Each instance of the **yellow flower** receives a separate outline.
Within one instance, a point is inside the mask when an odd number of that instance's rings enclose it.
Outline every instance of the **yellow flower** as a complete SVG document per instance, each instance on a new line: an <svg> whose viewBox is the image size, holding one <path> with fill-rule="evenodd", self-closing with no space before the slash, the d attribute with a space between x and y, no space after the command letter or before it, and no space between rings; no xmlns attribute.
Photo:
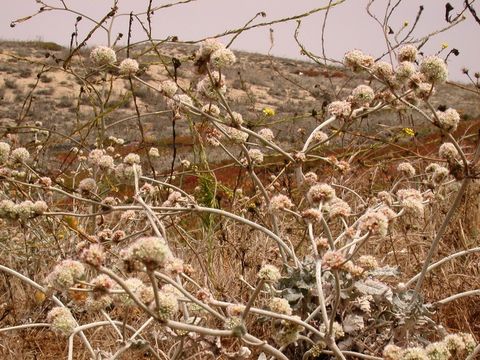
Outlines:
<svg viewBox="0 0 480 360"><path fill-rule="evenodd" d="M442 49L444 49L448 48L449 44L448 46L448 43L442 43Z"/></svg>
<svg viewBox="0 0 480 360"><path fill-rule="evenodd" d="M402 129L403 133L407 135L412 137L415 136L415 131L413 129L405 127L405 128Z"/></svg>
<svg viewBox="0 0 480 360"><path fill-rule="evenodd" d="M267 107L265 107L262 111L264 115L268 117L270 116L274 116L275 114L275 110L271 108Z"/></svg>

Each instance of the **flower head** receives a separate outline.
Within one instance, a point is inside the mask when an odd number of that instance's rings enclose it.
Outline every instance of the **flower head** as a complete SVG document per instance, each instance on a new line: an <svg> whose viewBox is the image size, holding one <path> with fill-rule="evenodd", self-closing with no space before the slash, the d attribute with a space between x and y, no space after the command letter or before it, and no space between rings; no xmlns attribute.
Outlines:
<svg viewBox="0 0 480 360"><path fill-rule="evenodd" d="M340 269L342 266L346 261L346 260L342 253L338 251L327 251L323 256L322 260L322 264L327 268L330 269Z"/></svg>
<svg viewBox="0 0 480 360"><path fill-rule="evenodd" d="M279 314L292 315L292 309L288 301L288 300L281 298L280 298L275 297L271 298L268 304L268 306L272 312L279 313Z"/></svg>
<svg viewBox="0 0 480 360"><path fill-rule="evenodd" d="M376 211L370 211L365 214L360 220L359 226L360 230L364 231L368 231L372 234L377 234L383 236L387 235L388 227L388 219L382 212Z"/></svg>
<svg viewBox="0 0 480 360"><path fill-rule="evenodd" d="M262 163L263 163L264 157L263 153L258 149L250 149L248 152L248 154L253 164L258 165Z"/></svg>
<svg viewBox="0 0 480 360"><path fill-rule="evenodd" d="M403 351L401 348L395 345L391 344L389 344L384 348L383 352L383 356L385 360L400 360L402 359Z"/></svg>
<svg viewBox="0 0 480 360"><path fill-rule="evenodd" d="M424 349L419 347L411 347L413 348L408 348L404 350L403 354L401 359L404 360L429 360L429 359Z"/></svg>
<svg viewBox="0 0 480 360"><path fill-rule="evenodd" d="M398 165L397 170L403 174L404 176L411 177L415 176L416 171L415 170L415 169L411 164L407 162L403 162Z"/></svg>
<svg viewBox="0 0 480 360"><path fill-rule="evenodd" d="M127 58L122 61L119 66L119 70L121 75L133 75L138 72L139 68L139 65L137 61L133 59Z"/></svg>
<svg viewBox="0 0 480 360"><path fill-rule="evenodd" d="M334 101L327 106L327 112L332 116L334 116L344 118L350 116L351 112L351 106L350 102L343 100L341 101Z"/></svg>
<svg viewBox="0 0 480 360"><path fill-rule="evenodd" d="M394 73L392 65L390 63L383 61L378 61L373 65L372 69L373 73L381 79L386 80L391 80L393 77Z"/></svg>
<svg viewBox="0 0 480 360"><path fill-rule="evenodd" d="M415 72L415 67L412 62L404 61L399 64L396 69L395 74L396 79L402 82L407 80L411 78L411 77Z"/></svg>
<svg viewBox="0 0 480 360"><path fill-rule="evenodd" d="M458 150L456 148L453 143L451 143L447 142L442 144L439 149L439 156L443 158L449 160L458 158L459 156Z"/></svg>
<svg viewBox="0 0 480 360"><path fill-rule="evenodd" d="M0 165L6 163L6 162L8 159L10 152L11 148L9 144L4 142L0 142Z"/></svg>
<svg viewBox="0 0 480 360"><path fill-rule="evenodd" d="M222 68L227 67L232 65L236 62L236 58L233 52L229 49L221 47L213 52L210 56L210 60L215 67Z"/></svg>
<svg viewBox="0 0 480 360"><path fill-rule="evenodd" d="M266 264L260 270L257 275L259 279L265 280L267 282L275 283L279 281L281 277L281 275L280 270L275 266L274 265Z"/></svg>
<svg viewBox="0 0 480 360"><path fill-rule="evenodd" d="M65 290L74 285L76 281L82 278L84 274L85 269L83 264L79 262L74 260L67 259L56 265L51 273L46 277L45 281L49 286L59 290Z"/></svg>
<svg viewBox="0 0 480 360"><path fill-rule="evenodd" d="M72 334L77 325L77 324L71 313L69 309L65 307L53 307L47 315L47 321L51 324L52 330L61 334L65 336L68 336Z"/></svg>
<svg viewBox="0 0 480 360"><path fill-rule="evenodd" d="M105 65L109 65L113 64L117 61L116 54L114 50L108 47L103 46L99 46L95 48L94 48L90 54L90 58L95 64L100 66Z"/></svg>
<svg viewBox="0 0 480 360"><path fill-rule="evenodd" d="M177 84L173 81L169 80L167 80L161 83L161 92L166 96L170 98L174 96L178 89L178 88Z"/></svg>
<svg viewBox="0 0 480 360"><path fill-rule="evenodd" d="M352 96L354 103L360 106L368 106L370 103L375 97L374 91L373 90L370 86L366 85L358 85L352 92Z"/></svg>
<svg viewBox="0 0 480 360"><path fill-rule="evenodd" d="M307 199L311 202L313 203L328 202L334 198L335 196L335 191L330 185L326 184L317 184L313 186L312 186L307 193Z"/></svg>
<svg viewBox="0 0 480 360"><path fill-rule="evenodd" d="M176 313L179 309L178 301L176 296L174 293L161 290L158 293L158 306L155 310L161 320L167 320L172 318ZM157 305L155 303L155 308Z"/></svg>
<svg viewBox="0 0 480 360"><path fill-rule="evenodd" d="M272 130L268 128L264 128L258 131L258 135L262 137L266 140L270 142L274 140L275 137Z"/></svg>
<svg viewBox="0 0 480 360"><path fill-rule="evenodd" d="M451 132L455 131L457 127L460 120L460 116L459 113L454 109L450 108L444 111L438 111L436 112L438 124L441 128L449 132Z"/></svg>
<svg viewBox="0 0 480 360"><path fill-rule="evenodd" d="M164 239L159 237L141 237L131 245L126 254L127 258L126 260L136 260L142 262L149 269L153 269L165 266L168 259L172 256L168 247L165 243Z"/></svg>
<svg viewBox="0 0 480 360"><path fill-rule="evenodd" d="M14 163L23 163L27 161L29 159L30 155L29 151L26 149L22 147L14 149L11 153L10 156Z"/></svg>
<svg viewBox="0 0 480 360"><path fill-rule="evenodd" d="M425 77L428 82L435 83L442 83L446 81L448 76L448 70L446 65L444 61L440 58L436 56L430 56L425 58L424 58L420 65L420 71Z"/></svg>
<svg viewBox="0 0 480 360"><path fill-rule="evenodd" d="M344 65L357 72L370 67L374 64L374 59L370 56L365 54L359 50L353 50L346 53L344 57Z"/></svg>
<svg viewBox="0 0 480 360"><path fill-rule="evenodd" d="M416 59L418 51L416 47L412 45L408 44L401 47L398 53L398 58L399 62L405 62L403 61L414 62Z"/></svg>

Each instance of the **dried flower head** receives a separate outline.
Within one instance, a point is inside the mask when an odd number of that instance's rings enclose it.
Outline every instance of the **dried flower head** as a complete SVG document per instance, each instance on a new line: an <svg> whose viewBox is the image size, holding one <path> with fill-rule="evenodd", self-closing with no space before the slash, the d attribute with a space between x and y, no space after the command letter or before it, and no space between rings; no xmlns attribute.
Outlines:
<svg viewBox="0 0 480 360"><path fill-rule="evenodd" d="M445 159L450 160L456 159L459 157L459 153L454 144L449 142L442 144L439 149L439 156Z"/></svg>
<svg viewBox="0 0 480 360"><path fill-rule="evenodd" d="M254 165L258 165L262 163L263 163L264 157L263 153L258 149L250 149L248 152L248 154L251 160Z"/></svg>
<svg viewBox="0 0 480 360"><path fill-rule="evenodd" d="M444 60L436 56L430 56L423 59L420 65L420 71L425 77L428 82L433 83L442 83L446 81L448 76L448 70Z"/></svg>
<svg viewBox="0 0 480 360"><path fill-rule="evenodd" d="M413 348L409 348L405 349L402 355L402 360L429 360L429 359L424 349L419 347L411 347Z"/></svg>
<svg viewBox="0 0 480 360"><path fill-rule="evenodd" d="M160 89L163 94L169 98L173 97L176 93L178 89L178 88L177 84L174 81L168 80L161 82L161 89Z"/></svg>
<svg viewBox="0 0 480 360"><path fill-rule="evenodd" d="M160 157L160 154L158 148L152 147L149 150L148 155L151 157Z"/></svg>
<svg viewBox="0 0 480 360"><path fill-rule="evenodd" d="M156 303L152 303L156 308L156 312L161 320L167 320L172 318L176 314L179 309L178 301L176 295L171 292L167 292L160 290L158 293L158 308Z"/></svg>
<svg viewBox="0 0 480 360"><path fill-rule="evenodd" d="M146 286L140 279L136 278L129 278L124 281L125 286L138 298ZM119 304L127 307L131 307L135 305L135 301L132 299L128 293L124 292L125 293L115 294L115 299ZM116 289L120 290L124 290L120 285L116 285Z"/></svg>
<svg viewBox="0 0 480 360"><path fill-rule="evenodd" d="M388 229L388 219L382 212L376 211L369 211L360 219L359 226L360 230L365 232L368 231L373 235L377 234L381 236L386 236Z"/></svg>
<svg viewBox="0 0 480 360"><path fill-rule="evenodd" d="M119 67L119 71L121 75L133 75L137 73L139 69L139 65L137 61L133 59L127 58L120 63Z"/></svg>
<svg viewBox="0 0 480 360"><path fill-rule="evenodd" d="M48 286L54 288L58 290L65 290L74 285L77 280L81 279L84 275L85 268L83 264L79 262L74 260L66 259L61 262L55 266L52 272L46 277L45 281Z"/></svg>
<svg viewBox="0 0 480 360"><path fill-rule="evenodd" d="M245 132L232 127L226 127L225 130L231 141L238 144L241 144L247 141L249 134Z"/></svg>
<svg viewBox="0 0 480 360"><path fill-rule="evenodd" d="M225 47L225 46L216 39L214 38L209 38L205 40L200 44L200 47L196 54L196 57L199 58L204 57L208 57L214 52Z"/></svg>
<svg viewBox="0 0 480 360"><path fill-rule="evenodd" d="M30 157L30 153L29 152L26 148L20 147L21 148L17 148L12 151L11 152L10 157L14 163L23 163L27 162Z"/></svg>
<svg viewBox="0 0 480 360"><path fill-rule="evenodd" d="M292 315L292 309L288 301L289 300L287 300L283 298L274 297L269 300L268 306L271 311L277 313L287 315Z"/></svg>
<svg viewBox="0 0 480 360"><path fill-rule="evenodd" d="M345 66L351 69L356 72L363 70L366 68L370 68L374 63L374 59L370 56L365 54L359 50L351 50L345 54L344 58L344 62Z"/></svg>
<svg viewBox="0 0 480 360"><path fill-rule="evenodd" d="M418 51L416 47L410 44L409 44L402 46L399 50L398 54L398 58L399 62L405 62L403 61L414 62L416 59Z"/></svg>
<svg viewBox="0 0 480 360"><path fill-rule="evenodd" d="M265 280L267 282L275 283L279 281L281 277L281 275L280 271L276 266L268 264L265 264L260 270L257 275L259 279Z"/></svg>
<svg viewBox="0 0 480 360"><path fill-rule="evenodd" d="M384 348L383 352L383 356L385 360L401 360L403 355L403 349L395 345L391 344L389 344Z"/></svg>
<svg viewBox="0 0 480 360"><path fill-rule="evenodd" d="M92 266L97 267L101 266L104 263L105 259L105 254L103 248L100 244L92 244L88 249L84 249L81 255L81 259L86 263Z"/></svg>
<svg viewBox="0 0 480 360"><path fill-rule="evenodd" d="M345 336L345 333L342 325L339 323L335 321L333 324L332 329L332 334L335 340L337 340ZM322 334L327 334L327 327L325 324L321 324L319 330Z"/></svg>
<svg viewBox="0 0 480 360"><path fill-rule="evenodd" d="M435 94L435 89L432 84L425 82L420 82L415 89L415 94L419 99L426 100L432 95Z"/></svg>
<svg viewBox="0 0 480 360"><path fill-rule="evenodd" d="M407 162L403 162L398 165L397 170L398 171L403 175L407 177L411 177L415 176L416 172L414 167L409 163Z"/></svg>
<svg viewBox="0 0 480 360"><path fill-rule="evenodd" d="M225 76L223 75L221 76L219 72L215 71L211 73L211 79L210 76L206 76L198 82L197 87L197 91L208 99L212 100L217 99L219 93L223 95L225 94L227 90L225 82Z"/></svg>
<svg viewBox="0 0 480 360"><path fill-rule="evenodd" d="M450 108L444 111L438 111L436 112L437 118L435 118L435 121L438 121L438 125L443 129L446 131L451 132L455 131L457 127L460 120L460 116L459 113L454 109Z"/></svg>
<svg viewBox="0 0 480 360"><path fill-rule="evenodd" d="M111 48L103 46L99 46L95 48L94 48L90 54L90 58L96 65L101 66L106 65L110 65L114 64L117 60L115 51Z"/></svg>
<svg viewBox="0 0 480 360"><path fill-rule="evenodd" d="M8 159L10 152L11 148L9 144L4 142L0 142L0 165L5 164Z"/></svg>
<svg viewBox="0 0 480 360"><path fill-rule="evenodd" d="M373 90L370 86L366 85L358 85L352 92L352 98L354 103L359 106L367 106L374 100L375 96L375 94Z"/></svg>
<svg viewBox="0 0 480 360"><path fill-rule="evenodd" d="M324 184L317 184L313 186L308 190L307 194L307 198L311 203L316 204L322 202L326 203L332 200L335 196L335 191L330 185L326 184L322 183Z"/></svg>
<svg viewBox="0 0 480 360"><path fill-rule="evenodd" d="M328 251L323 255L322 259L322 263L326 269L341 269L342 265L346 262L346 260L342 253L338 251Z"/></svg>
<svg viewBox="0 0 480 360"><path fill-rule="evenodd" d="M150 270L165 266L168 259L172 256L168 247L163 238L157 237L141 237L132 244L126 254L127 258L126 260L136 260L141 262Z"/></svg>
<svg viewBox="0 0 480 360"><path fill-rule="evenodd" d="M65 307L53 307L47 315L47 320L51 325L52 330L62 335L66 336L70 336L76 328L77 324L71 313L69 309Z"/></svg>
<svg viewBox="0 0 480 360"><path fill-rule="evenodd" d="M372 69L373 73L379 78L383 80L387 80L387 81L392 79L394 74L393 68L391 64L387 62L383 61L378 61L373 65Z"/></svg>
<svg viewBox="0 0 480 360"><path fill-rule="evenodd" d="M92 178L86 178L81 180L78 186L78 191L83 194L87 194L95 192L97 186L96 181Z"/></svg>
<svg viewBox="0 0 480 360"><path fill-rule="evenodd" d="M429 360L446 360L450 359L451 354L447 346L444 342L436 342L428 345L425 349L427 355Z"/></svg>
<svg viewBox="0 0 480 360"><path fill-rule="evenodd" d="M218 49L211 53L210 58L210 60L215 67L222 68L227 67L232 65L236 62L236 58L234 54L230 49L224 48L223 47Z"/></svg>
<svg viewBox="0 0 480 360"><path fill-rule="evenodd" d="M138 154L130 153L124 157L123 161L124 163L129 165L140 164L141 160L139 155Z"/></svg>
<svg viewBox="0 0 480 360"><path fill-rule="evenodd" d="M433 173L432 179L435 184L439 184L445 180L448 176L450 172L449 171L448 169L442 166L438 166Z"/></svg>
<svg viewBox="0 0 480 360"><path fill-rule="evenodd" d="M414 64L410 62L406 61L404 61L399 64L396 69L395 74L396 79L401 82L404 82L412 77L416 70Z"/></svg>
<svg viewBox="0 0 480 360"><path fill-rule="evenodd" d="M211 115L215 117L218 117L220 114L220 110L218 106L214 104L206 104L208 105L204 105L201 110L206 113Z"/></svg>
<svg viewBox="0 0 480 360"><path fill-rule="evenodd" d="M266 140L270 142L274 140L275 137L272 130L268 128L264 128L258 131L258 135L262 137Z"/></svg>
<svg viewBox="0 0 480 360"><path fill-rule="evenodd" d="M327 111L331 116L335 116L341 118L346 118L350 116L352 110L350 102L343 100L341 101L334 101L328 105L327 110Z"/></svg>

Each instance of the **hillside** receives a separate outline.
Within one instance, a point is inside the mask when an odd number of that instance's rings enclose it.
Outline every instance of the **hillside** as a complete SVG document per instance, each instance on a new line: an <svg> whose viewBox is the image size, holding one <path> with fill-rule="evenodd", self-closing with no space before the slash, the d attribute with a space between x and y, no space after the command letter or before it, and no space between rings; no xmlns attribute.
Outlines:
<svg viewBox="0 0 480 360"><path fill-rule="evenodd" d="M265 125L272 127L280 144L297 145L313 127L324 119L324 106L333 100L347 96L353 88L368 79L339 67L321 66L309 61L300 61L242 52L237 52L237 63L226 71L227 99L234 110L242 114L248 125L253 129L258 129ZM68 50L52 43L0 41L0 123L1 127L39 125L50 130L58 130L76 140L89 137L89 130L83 125L100 114L94 100L87 96L77 75L85 76L93 83L99 79L99 74L86 74L82 64L89 61L87 51L75 59L73 70L66 73L61 67L62 60L68 55ZM138 111L142 114L143 140L129 83L126 79L118 78L113 85L105 113L108 135L125 139L125 144L143 148L158 146L161 154L170 157L172 141L172 124L170 112L148 115L166 109L163 97L147 87L136 85L135 89ZM194 67L190 57L198 47L181 44L161 45L161 58L146 48L137 49L129 55L139 59L142 71L140 78L154 86L168 78L167 70L172 71L172 59L177 59L182 63L177 72L178 81L184 88L193 90L201 77ZM381 136L387 141L404 127L414 128L418 135L424 135L422 121L418 122L416 116L406 112L404 116L385 116L386 112L380 112L356 125ZM480 111L477 94L450 85L442 85L432 99L434 106L455 106L465 121L478 118ZM175 125L176 143L179 147L180 158L188 158L190 140L189 124L185 121L177 121ZM71 141L54 137L55 149L67 152L73 145ZM277 115L269 117L263 116L262 109L267 107L274 109ZM170 160L162 157L157 166L162 169L167 168ZM219 162L226 158L220 153L213 153L214 161ZM123 58L126 52L119 50L119 58Z"/></svg>

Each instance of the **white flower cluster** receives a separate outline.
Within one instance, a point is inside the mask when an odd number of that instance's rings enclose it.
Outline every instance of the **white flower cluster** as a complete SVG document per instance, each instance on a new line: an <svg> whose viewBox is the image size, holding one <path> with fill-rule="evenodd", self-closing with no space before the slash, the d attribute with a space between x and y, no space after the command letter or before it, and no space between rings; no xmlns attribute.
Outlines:
<svg viewBox="0 0 480 360"><path fill-rule="evenodd" d="M259 279L261 279L267 282L274 283L278 282L280 280L281 276L280 270L275 266L274 265L266 264L260 270L257 275Z"/></svg>
<svg viewBox="0 0 480 360"><path fill-rule="evenodd" d="M439 126L446 131L450 132L454 132L457 128L458 124L460 121L460 115L455 109L449 108L447 110L443 111L437 111L436 114L438 119L434 119L439 122L438 123Z"/></svg>
<svg viewBox="0 0 480 360"><path fill-rule="evenodd" d="M327 106L327 111L331 116L335 116L341 118L346 118L350 116L352 110L350 102L342 100L343 101L334 101Z"/></svg>
<svg viewBox="0 0 480 360"><path fill-rule="evenodd" d="M202 95L209 99L213 100L217 98L219 93L223 95L225 94L227 89L225 82L225 76L216 71L211 73L211 79L209 76L205 76L203 79L198 82L197 87L197 91Z"/></svg>
<svg viewBox="0 0 480 360"><path fill-rule="evenodd" d="M360 71L366 68L370 68L374 63L373 57L365 54L359 50L353 50L346 53L344 57L344 62L345 66L355 71Z"/></svg>
<svg viewBox="0 0 480 360"><path fill-rule="evenodd" d="M9 157L11 148L9 144L4 142L0 142L0 165L6 163Z"/></svg>
<svg viewBox="0 0 480 360"><path fill-rule="evenodd" d="M57 290L63 291L73 286L75 282L83 278L85 271L84 265L78 261L67 259L61 262L55 266L52 272L46 277L45 282L48 286Z"/></svg>
<svg viewBox="0 0 480 360"><path fill-rule="evenodd" d="M29 200L27 200L17 204L10 200L2 200L0 203L0 218L11 219L19 219L24 220L32 218L41 215L48 210L47 204L43 201L37 201L33 202Z"/></svg>
<svg viewBox="0 0 480 360"><path fill-rule="evenodd" d="M219 68L227 67L232 65L236 62L236 58L233 52L215 39L207 39L202 42L199 49L196 54L197 60L209 61L215 66Z"/></svg>
<svg viewBox="0 0 480 360"><path fill-rule="evenodd" d="M95 48L94 48L90 54L90 58L95 64L99 66L110 65L114 64L117 60L116 54L114 50L111 48L103 46L99 46Z"/></svg>
<svg viewBox="0 0 480 360"><path fill-rule="evenodd" d="M418 52L417 48L410 44L408 44L401 47L398 53L398 58L399 62L406 62L404 61L410 62L414 62L416 59Z"/></svg>
<svg viewBox="0 0 480 360"><path fill-rule="evenodd" d="M375 96L375 94L373 90L370 86L366 85L358 85L352 92L352 98L353 102L359 106L367 106L374 100Z"/></svg>
<svg viewBox="0 0 480 360"><path fill-rule="evenodd" d="M321 202L325 203L330 201L331 200L335 197L335 191L330 185L322 183L323 184L318 184L314 185L308 190L307 195L307 199L312 203L317 204Z"/></svg>
<svg viewBox="0 0 480 360"><path fill-rule="evenodd" d="M155 237L142 237L137 240L129 247L122 252L122 258L126 261L138 261L144 264L148 270L153 270L160 267L164 267L168 259L172 257L171 253L163 238Z"/></svg>
<svg viewBox="0 0 480 360"><path fill-rule="evenodd" d="M69 309L65 307L53 307L49 312L47 316L47 320L51 325L52 330L62 335L66 336L70 336L73 332L77 325L77 324L71 313Z"/></svg>
<svg viewBox="0 0 480 360"><path fill-rule="evenodd" d="M98 167L102 170L112 170L114 167L114 160L111 155L107 155L105 154L105 150L101 149L93 149L89 154L88 159L88 163L92 166Z"/></svg>
<svg viewBox="0 0 480 360"><path fill-rule="evenodd" d="M133 59L129 58L125 58L120 64L119 67L119 71L121 75L133 75L137 73L139 69L139 65L137 61Z"/></svg>
<svg viewBox="0 0 480 360"><path fill-rule="evenodd" d="M424 204L422 203L423 199L422 194L418 190L414 189L402 189L397 191L397 197L400 201L400 205L402 206L406 213L416 217L423 217L424 211Z"/></svg>

